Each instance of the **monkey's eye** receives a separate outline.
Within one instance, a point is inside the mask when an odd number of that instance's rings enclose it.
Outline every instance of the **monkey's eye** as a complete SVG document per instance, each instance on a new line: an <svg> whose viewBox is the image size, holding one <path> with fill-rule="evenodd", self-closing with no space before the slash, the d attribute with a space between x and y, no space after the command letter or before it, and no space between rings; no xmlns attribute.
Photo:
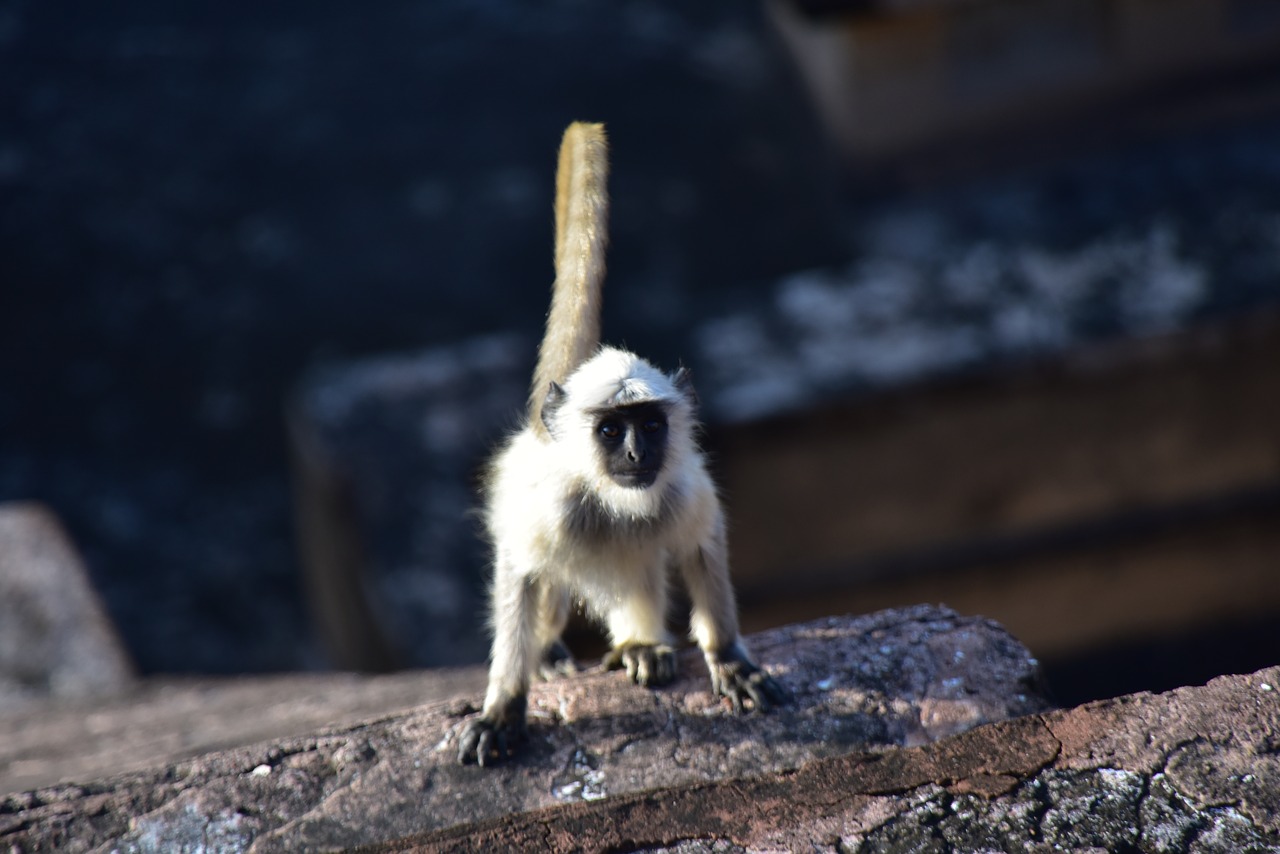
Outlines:
<svg viewBox="0 0 1280 854"><path fill-rule="evenodd" d="M644 432L652 434L661 431L665 425L665 423L658 419L650 419L643 422L641 426Z"/></svg>
<svg viewBox="0 0 1280 854"><path fill-rule="evenodd" d="M622 434L622 428L618 423L611 421L605 421L600 424L598 428L599 435L607 439L614 439L619 438Z"/></svg>

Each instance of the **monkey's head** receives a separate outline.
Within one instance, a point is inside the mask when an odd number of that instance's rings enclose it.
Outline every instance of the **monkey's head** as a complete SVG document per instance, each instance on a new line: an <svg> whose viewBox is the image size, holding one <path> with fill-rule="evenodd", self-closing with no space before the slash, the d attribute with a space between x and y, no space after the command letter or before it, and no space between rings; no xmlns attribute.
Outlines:
<svg viewBox="0 0 1280 854"><path fill-rule="evenodd" d="M669 376L633 353L613 348L604 348L575 371L562 385L551 383L541 416L555 444L565 451L564 461L574 466L598 492L661 490L686 454L693 452L695 398L688 372L683 368Z"/></svg>

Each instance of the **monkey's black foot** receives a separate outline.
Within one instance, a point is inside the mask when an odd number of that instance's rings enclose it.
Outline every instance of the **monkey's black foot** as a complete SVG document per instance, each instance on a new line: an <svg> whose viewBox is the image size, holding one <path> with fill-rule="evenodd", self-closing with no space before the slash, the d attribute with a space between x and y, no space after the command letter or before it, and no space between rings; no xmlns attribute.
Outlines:
<svg viewBox="0 0 1280 854"><path fill-rule="evenodd" d="M665 685L673 681L676 675L676 664L675 651L671 646L664 644L626 643L612 649L603 661L604 666L611 670L625 668L628 676L635 683L643 686L654 687Z"/></svg>
<svg viewBox="0 0 1280 854"><path fill-rule="evenodd" d="M550 680L562 676L571 675L578 672L578 666L571 653L561 640L555 640L543 653L539 668L539 673L544 680Z"/></svg>
<svg viewBox="0 0 1280 854"><path fill-rule="evenodd" d="M756 710L763 712L773 707L786 704L790 699L790 694L780 683L750 660L740 646L734 644L724 651L707 655L713 693L718 696L729 698L736 713L744 712L744 701L749 699Z"/></svg>
<svg viewBox="0 0 1280 854"><path fill-rule="evenodd" d="M488 710L465 722L460 730L458 738L458 758L460 763L465 764L474 761L483 768L510 758L527 738L526 711L527 700L525 696L516 696L494 709Z"/></svg>

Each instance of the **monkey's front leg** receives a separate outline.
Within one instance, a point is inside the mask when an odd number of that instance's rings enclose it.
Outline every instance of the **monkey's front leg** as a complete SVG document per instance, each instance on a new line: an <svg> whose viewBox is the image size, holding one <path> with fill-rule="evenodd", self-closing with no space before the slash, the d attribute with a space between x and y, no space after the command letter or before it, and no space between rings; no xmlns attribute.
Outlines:
<svg viewBox="0 0 1280 854"><path fill-rule="evenodd" d="M459 734L459 761L464 764L475 760L482 767L509 757L527 738L526 711L530 672L537 657L537 645L534 627L535 609L539 594L537 581L500 563L495 575L492 597L493 618L495 627L488 687L482 712L464 725Z"/></svg>
<svg viewBox="0 0 1280 854"><path fill-rule="evenodd" d="M602 661L607 670L624 669L632 682L647 687L659 687L674 681L676 674L676 655L665 626L667 595L665 567L657 563L647 569L624 598L609 611L607 621L613 647Z"/></svg>
<svg viewBox="0 0 1280 854"><path fill-rule="evenodd" d="M714 694L728 698L737 712L745 710L744 701L749 700L756 710L763 711L788 702L790 695L781 684L752 661L739 637L736 604L729 576L723 519L718 516L710 538L679 564L692 600L691 628L706 660Z"/></svg>

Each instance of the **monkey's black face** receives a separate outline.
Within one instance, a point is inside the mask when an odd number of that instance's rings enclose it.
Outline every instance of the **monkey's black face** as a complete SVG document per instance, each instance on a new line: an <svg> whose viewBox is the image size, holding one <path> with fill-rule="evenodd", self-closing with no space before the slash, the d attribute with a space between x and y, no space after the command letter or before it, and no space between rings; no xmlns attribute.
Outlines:
<svg viewBox="0 0 1280 854"><path fill-rule="evenodd" d="M600 448L606 470L611 478L620 486L643 489L654 484L663 466L668 437L668 421L665 409L657 403L642 403L602 411L597 417L595 424L595 436Z"/></svg>

